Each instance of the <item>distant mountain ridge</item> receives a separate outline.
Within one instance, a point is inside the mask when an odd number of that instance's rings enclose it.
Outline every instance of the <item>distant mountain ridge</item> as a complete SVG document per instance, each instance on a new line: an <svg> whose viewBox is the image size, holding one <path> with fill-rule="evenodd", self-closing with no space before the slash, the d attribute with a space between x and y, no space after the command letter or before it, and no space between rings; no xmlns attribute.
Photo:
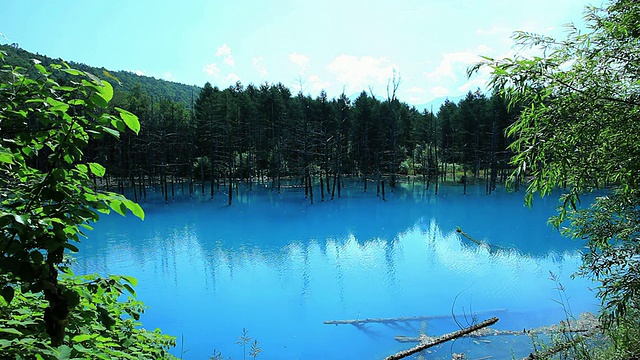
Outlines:
<svg viewBox="0 0 640 360"><path fill-rule="evenodd" d="M465 95L460 95L458 96L450 96L437 98L430 101L426 103L420 104L408 104L409 107L413 106L422 114L425 110L430 113L431 111L435 114L437 114L440 108L447 100L456 104L457 104L467 96ZM352 94L348 97L351 101L352 105L362 92L358 92Z"/></svg>
<svg viewBox="0 0 640 360"><path fill-rule="evenodd" d="M461 96L449 97L440 97L423 104L414 105L417 110L422 113L426 110L428 112L432 112L435 114L437 114L440 108L447 100L456 104L457 104L464 99L466 95L459 95Z"/></svg>
<svg viewBox="0 0 640 360"><path fill-rule="evenodd" d="M28 69L33 65L32 59L36 59L45 65L49 65L53 63L61 63L63 60L73 68L93 74L104 80L108 81L113 85L115 90L119 90L127 92L132 90L138 83L142 91L152 97L171 100L175 102L183 103L187 108L191 108L191 104L198 96L202 88L194 85L188 85L156 78L148 76L136 74L130 71L117 70L117 71L108 70L103 67L96 67L77 62L51 58L45 55L36 54L20 48L14 45L4 45L0 44L0 50L7 53L4 63L15 66L20 66ZM104 75L104 70L106 70L120 81L120 84Z"/></svg>

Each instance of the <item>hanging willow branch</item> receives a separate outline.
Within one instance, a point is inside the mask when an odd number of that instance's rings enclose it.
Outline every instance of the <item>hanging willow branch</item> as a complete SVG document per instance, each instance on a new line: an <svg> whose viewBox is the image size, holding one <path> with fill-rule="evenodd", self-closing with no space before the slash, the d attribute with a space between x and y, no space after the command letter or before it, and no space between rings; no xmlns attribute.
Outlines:
<svg viewBox="0 0 640 360"><path fill-rule="evenodd" d="M401 359L419 352L434 346L463 336L488 326L495 324L499 319L496 317L492 317L492 318L466 328L453 332L444 335L426 343L416 346L407 350L402 351L388 357L384 360L394 360Z"/></svg>

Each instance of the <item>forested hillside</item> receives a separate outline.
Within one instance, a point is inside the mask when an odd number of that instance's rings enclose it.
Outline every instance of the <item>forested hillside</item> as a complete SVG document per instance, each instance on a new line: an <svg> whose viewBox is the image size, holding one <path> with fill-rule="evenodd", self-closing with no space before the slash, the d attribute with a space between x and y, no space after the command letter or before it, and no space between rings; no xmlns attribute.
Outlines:
<svg viewBox="0 0 640 360"><path fill-rule="evenodd" d="M317 98L303 93L294 94L283 84L237 85L223 90L207 82L202 89L119 71L107 73L100 69L70 62L70 66L96 75L114 84L115 94L111 106L124 108L139 116L141 124L139 137L126 132L118 138L107 137L94 144L88 156L104 164L107 169L106 186L134 189L134 199L145 195L147 186L162 184L165 197L169 197L167 184L178 182L188 183L190 192L213 197L222 184L231 189L234 183L243 182L250 187L257 181L269 181L274 190L279 191L284 178L304 187L313 202L312 184L316 184L316 196L339 196L342 176L361 177L364 191L372 184L378 193L385 184L394 187L400 175L417 175L429 185L435 181L436 192L438 181L457 181L463 183L473 179L483 179L488 192L506 178L511 154L507 149L509 142L503 132L515 118L507 109L506 101L497 96L486 96L478 91L470 93L458 103L447 102L435 113L421 112L396 98L395 91L399 85L399 79L389 79L390 89L387 98L378 98L364 91L352 102L345 94L331 100L323 91ZM35 58L45 64L61 62L13 47L5 47L7 63L30 69ZM231 204L233 193L225 190ZM63 71L58 80L65 82Z"/></svg>
<svg viewBox="0 0 640 360"><path fill-rule="evenodd" d="M95 75L104 80L110 81L113 86L117 97L118 93L131 91L138 85L143 92L156 99L167 99L176 102L183 103L186 107L190 107L193 99L197 96L201 89L200 87L173 82L142 75L138 75L129 71L114 71L71 61L64 60L68 63L70 67ZM55 63L60 64L64 59L54 59L45 55L35 54L20 48L15 44L11 45L0 45L0 50L6 53L4 64L19 66L29 69L32 64L32 59L36 59L46 66ZM119 83L113 79L104 76L104 70L108 70L113 76L119 80Z"/></svg>

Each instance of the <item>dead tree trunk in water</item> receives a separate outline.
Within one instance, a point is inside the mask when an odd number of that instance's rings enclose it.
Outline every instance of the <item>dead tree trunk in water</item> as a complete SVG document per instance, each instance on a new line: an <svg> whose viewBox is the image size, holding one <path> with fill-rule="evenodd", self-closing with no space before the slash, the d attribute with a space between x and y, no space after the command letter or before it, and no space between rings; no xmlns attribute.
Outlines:
<svg viewBox="0 0 640 360"><path fill-rule="evenodd" d="M309 186L309 193L310 203L313 204L314 197L313 196L313 192L312 181L310 172L308 172L307 175Z"/></svg>

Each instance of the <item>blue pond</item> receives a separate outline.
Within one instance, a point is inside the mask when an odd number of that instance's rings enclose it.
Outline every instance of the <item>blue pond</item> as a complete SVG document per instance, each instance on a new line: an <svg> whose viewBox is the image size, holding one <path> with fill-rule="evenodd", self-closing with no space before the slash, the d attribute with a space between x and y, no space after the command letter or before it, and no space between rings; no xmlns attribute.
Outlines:
<svg viewBox="0 0 640 360"><path fill-rule="evenodd" d="M563 238L545 222L555 211L557 197L536 200L532 209L523 206L522 194L498 191L486 196L483 187L469 188L464 196L461 187L441 187L438 196L419 183L401 185L382 200L371 191L364 193L359 184L348 185L339 199L320 201L318 194L312 206L300 189L285 189L280 195L263 188L241 191L231 207L221 192L213 200L200 196L170 201L150 201L144 204L146 220L116 215L104 216L80 247L74 271L133 275L139 279L138 296L150 307L141 320L148 329L158 328L179 338L175 354L186 359L207 359L215 348L226 358L244 359L243 347L237 344L244 327L262 350L257 359L379 359L415 345L395 341L395 335L417 336L421 331L434 336L459 329L451 312L462 326L494 316L501 318L493 328L514 330L549 325L566 317L564 308L557 303L563 295L549 278L552 271L565 288L573 315L598 309L588 280L570 277L580 264L580 242ZM527 355L531 348L528 336L495 337L482 341L463 339L437 347L424 354L426 358L451 358L452 352L465 352L474 357L512 358ZM324 320L406 317L434 316L429 320L389 324L371 323L364 326L322 324ZM457 227L492 247L480 246L455 232Z"/></svg>

